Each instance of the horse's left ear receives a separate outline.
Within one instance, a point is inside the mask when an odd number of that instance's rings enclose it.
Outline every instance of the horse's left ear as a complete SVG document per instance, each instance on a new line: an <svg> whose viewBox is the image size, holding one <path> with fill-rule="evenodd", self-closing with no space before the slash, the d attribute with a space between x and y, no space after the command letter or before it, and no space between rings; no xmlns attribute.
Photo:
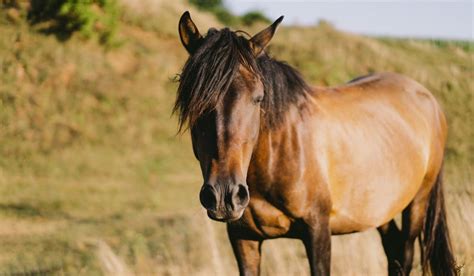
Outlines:
<svg viewBox="0 0 474 276"><path fill-rule="evenodd" d="M261 31L250 39L250 44L255 56L258 56L265 48L268 44L272 38L278 26L282 21L284 17L285 16L280 16L275 22L265 29Z"/></svg>

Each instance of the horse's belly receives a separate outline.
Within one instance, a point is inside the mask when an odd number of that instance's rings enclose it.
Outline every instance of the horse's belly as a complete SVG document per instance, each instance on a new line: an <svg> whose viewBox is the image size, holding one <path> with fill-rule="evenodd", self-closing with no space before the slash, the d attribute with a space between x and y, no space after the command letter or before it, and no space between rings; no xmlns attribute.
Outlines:
<svg viewBox="0 0 474 276"><path fill-rule="evenodd" d="M405 183L395 181L382 183L373 183L363 186L359 186L355 189L348 189L349 192L343 196L333 197L333 206L330 216L330 221L331 229L333 234L342 234L354 232L358 232L377 227L391 220L407 206L415 196L423 182L423 176L419 175L414 181L408 181Z"/></svg>
<svg viewBox="0 0 474 276"><path fill-rule="evenodd" d="M415 135L415 131L404 121L398 122L399 128L407 131L397 131L397 128L385 126L386 129L375 131L354 131L350 133L350 139L337 141L337 137L333 137L324 162L327 174L326 178L331 196L332 210L330 219L331 227L334 233L346 233L360 231L379 226L389 221L403 210L415 196L422 184L427 171L429 159L429 135L422 133ZM398 124L394 122L388 126Z"/></svg>
<svg viewBox="0 0 474 276"><path fill-rule="evenodd" d="M347 154L343 163L340 157L337 161L338 166L332 166L333 170L329 176L329 189L331 194L332 208L330 219L332 229L334 233L344 233L360 231L379 226L389 221L402 211L411 201L419 190L425 177L429 158L426 151L421 147L417 147L415 143L401 143L384 147L389 150L381 151L376 147L368 145Z"/></svg>

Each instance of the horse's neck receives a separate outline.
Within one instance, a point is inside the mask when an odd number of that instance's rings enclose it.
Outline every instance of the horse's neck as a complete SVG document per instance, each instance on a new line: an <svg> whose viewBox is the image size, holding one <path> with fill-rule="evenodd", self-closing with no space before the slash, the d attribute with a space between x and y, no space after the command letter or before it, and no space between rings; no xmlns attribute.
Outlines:
<svg viewBox="0 0 474 276"><path fill-rule="evenodd" d="M265 181L269 185L277 180L285 174L298 174L296 170L301 168L302 157L304 154L304 145L302 135L302 129L304 125L298 109L297 111L296 106L293 110L289 110L286 120L279 126L273 129L263 128L260 133L249 170L250 177L255 177L259 179L258 181ZM251 174L257 174L257 176Z"/></svg>

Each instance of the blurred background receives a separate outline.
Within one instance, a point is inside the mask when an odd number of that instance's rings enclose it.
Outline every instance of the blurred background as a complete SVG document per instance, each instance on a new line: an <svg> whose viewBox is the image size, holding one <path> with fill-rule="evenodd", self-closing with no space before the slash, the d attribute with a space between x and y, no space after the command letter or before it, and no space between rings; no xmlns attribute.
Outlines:
<svg viewBox="0 0 474 276"><path fill-rule="evenodd" d="M474 46L472 34L472 2L359 2L278 1L164 0L0 0L0 275L237 275L237 267L222 224L208 220L201 209L198 198L201 181L200 171L193 155L188 133L177 135L177 120L171 113L177 87L177 76L187 57L177 35L177 23L182 13L188 9L203 34L210 27L230 26L254 34L280 15L286 15L285 24L278 31L269 48L270 55L296 66L313 85L338 85L358 76L377 71L393 71L412 77L433 92L447 114L450 129L445 164L445 189L453 244L459 264L464 264L463 275L473 275L474 245L473 179L474 165ZM384 275L387 262L376 230L350 235L333 237L332 275ZM265 241L263 248L263 275L307 275L309 271L303 246L298 240L282 240ZM414 275L421 275L416 265Z"/></svg>

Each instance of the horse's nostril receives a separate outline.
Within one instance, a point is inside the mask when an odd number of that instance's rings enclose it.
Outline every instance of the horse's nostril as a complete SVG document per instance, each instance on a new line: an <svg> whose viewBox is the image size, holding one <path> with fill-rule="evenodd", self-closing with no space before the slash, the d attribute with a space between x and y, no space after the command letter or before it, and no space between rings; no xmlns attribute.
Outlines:
<svg viewBox="0 0 474 276"><path fill-rule="evenodd" d="M216 208L217 202L217 198L215 190L211 185L205 184L202 188L200 194L200 200L203 207L209 210L215 210Z"/></svg>
<svg viewBox="0 0 474 276"><path fill-rule="evenodd" d="M242 184L238 184L237 191L234 197L235 203L234 205L243 206L244 206L248 203L249 199L249 194L247 186Z"/></svg>

